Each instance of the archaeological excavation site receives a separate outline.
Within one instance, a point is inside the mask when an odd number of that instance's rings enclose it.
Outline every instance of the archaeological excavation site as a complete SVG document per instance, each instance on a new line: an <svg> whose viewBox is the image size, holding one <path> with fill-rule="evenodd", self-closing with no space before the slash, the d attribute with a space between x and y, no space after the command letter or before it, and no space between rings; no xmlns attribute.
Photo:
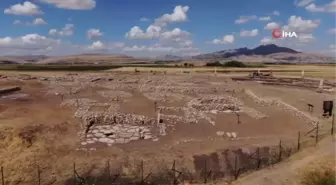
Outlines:
<svg viewBox="0 0 336 185"><path fill-rule="evenodd" d="M287 157L309 144L313 144L330 132L333 117L325 111L332 109L336 83L323 80L314 80L302 78L283 78L271 76L247 76L235 77L219 74L128 72L98 72L94 73L68 72L55 72L47 74L43 73L18 74L12 73L0 74L0 163L4 184L38 184L106 184L113 181L118 184L128 181L152 182L162 180L162 184L173 184L171 179L179 183L209 182L218 178L232 180L243 174ZM158 174L171 172L172 164L180 173L174 177L162 177Z"/></svg>

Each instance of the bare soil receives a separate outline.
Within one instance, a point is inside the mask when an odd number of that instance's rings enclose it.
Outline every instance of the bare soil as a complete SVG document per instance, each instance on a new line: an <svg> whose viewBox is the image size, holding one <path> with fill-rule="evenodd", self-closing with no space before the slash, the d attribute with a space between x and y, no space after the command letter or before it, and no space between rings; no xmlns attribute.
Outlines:
<svg viewBox="0 0 336 185"><path fill-rule="evenodd" d="M165 76L161 75L121 74L111 72L103 75L99 73L93 75L99 75L103 78L107 76L114 79L108 82L102 80L97 82L90 82L89 79L84 83L71 82L63 87L68 88L82 87L74 94L63 93L63 99L58 95L47 93L51 88L60 86L65 82L51 80L47 83L39 79L42 75L38 79L26 80L20 80L16 75L0 80L0 88L12 86L20 86L23 90L13 94L25 94L29 96L16 99L12 99L0 97L0 166L4 166L6 181L10 184L36 184L36 169L38 165L43 173L42 183L47 184L63 184L72 174L73 163L76 162L76 168L79 173L85 173L91 170L98 175L108 159L115 168L122 167L124 173L130 174L134 173L136 164L141 160L146 161L146 170L154 170L162 164L171 165L173 160L177 160L181 166L191 169L196 169L194 156L213 153L219 150L235 147L243 147L276 145L281 138L284 142L296 140L298 131L306 132L311 130L311 126L287 111L275 106L260 106L239 89L249 89L261 97L276 97L306 113L308 103L315 105L312 116L319 118L322 114L322 101L333 99L332 95L301 89L266 86L251 82L241 83L233 82L228 77L216 76L182 74ZM91 151L77 150L80 146L78 134L81 130L82 120L75 118L74 114L77 110L77 106L61 106L62 102L69 99L87 98L102 103L113 104L109 99L100 95L98 91L123 91L132 95L131 97L121 97L118 111L122 113L134 114L156 119L157 113L155 109L154 101L145 96L145 91L140 90L140 85L150 77L151 81L148 85L148 92L160 95L172 93L161 89L156 92L149 87L154 87L159 85L169 87L173 90L183 88L198 91L189 93L183 92L174 92L174 93L193 98L211 95L220 96L224 94L229 94L240 100L243 104L265 114L267 118L255 119L242 112L240 116L241 123L237 124L237 114L220 112L216 114L206 112L206 116L214 121L215 125L211 124L206 120L200 118L198 124L182 123L168 123L167 135L159 137L159 141L145 140L132 141L126 144L115 144L109 146L97 144L95 149ZM158 106L185 108L189 100L183 98L168 102L158 101ZM200 87L236 89L236 93L231 94L223 91L201 93ZM186 112L173 110L162 111L162 114L184 117ZM238 140L232 140L225 135L219 136L217 131L228 132L236 132ZM92 111L102 111L109 106L92 106ZM126 82L135 79L141 82ZM78 76L85 77L86 73L82 73ZM67 77L66 73L60 76ZM116 90L110 90L114 86ZM130 84L131 88L125 86Z"/></svg>

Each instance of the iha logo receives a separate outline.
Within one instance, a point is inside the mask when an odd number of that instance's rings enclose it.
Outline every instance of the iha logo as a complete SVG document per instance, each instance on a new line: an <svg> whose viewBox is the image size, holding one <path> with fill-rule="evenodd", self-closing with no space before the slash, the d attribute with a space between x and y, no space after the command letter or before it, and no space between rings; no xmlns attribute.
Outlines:
<svg viewBox="0 0 336 185"><path fill-rule="evenodd" d="M282 37L285 38L290 38L294 37L296 38L298 37L296 33L297 32L291 32L278 29L274 29L272 32L272 34L273 38L278 39Z"/></svg>

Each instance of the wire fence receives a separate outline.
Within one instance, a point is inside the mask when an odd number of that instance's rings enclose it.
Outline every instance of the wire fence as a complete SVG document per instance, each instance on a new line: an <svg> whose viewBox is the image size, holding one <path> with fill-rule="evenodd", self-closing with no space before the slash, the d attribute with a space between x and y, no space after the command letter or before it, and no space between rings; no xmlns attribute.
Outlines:
<svg viewBox="0 0 336 185"><path fill-rule="evenodd" d="M197 183L205 184L217 181L233 181L238 179L241 175L264 168L270 167L279 162L289 157L304 148L313 146L318 144L321 139L330 135L334 136L334 123L335 119L333 114L332 121L332 125L330 132L325 130L320 130L319 123L311 130L304 133L298 132L296 140L279 140L278 145L251 148L247 151L241 148L224 150L220 156L216 153L208 155L194 156L194 165L195 169L191 171L181 165L180 167L177 160L172 161L169 168L164 168L160 171L150 172L146 169L146 162L141 160L138 166L137 174L125 174L117 170L112 170L109 159L106 163L106 165L99 175L93 175L88 172L80 174L77 170L75 161L73 164L73 169L69 169L69 176L73 176L65 180L62 184L69 185L178 185L186 182L190 184ZM46 180L49 172L41 170L39 166L36 167L36 177L33 182L27 184L49 185L63 181L60 179ZM5 167L1 167L1 185L7 185L11 183L6 180L6 171Z"/></svg>

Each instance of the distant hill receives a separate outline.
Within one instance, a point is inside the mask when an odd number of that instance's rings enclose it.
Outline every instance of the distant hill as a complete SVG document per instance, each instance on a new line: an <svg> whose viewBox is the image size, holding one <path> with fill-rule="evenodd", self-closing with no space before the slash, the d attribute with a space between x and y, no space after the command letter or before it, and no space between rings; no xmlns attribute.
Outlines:
<svg viewBox="0 0 336 185"><path fill-rule="evenodd" d="M289 48L284 47L280 47L276 45L272 44L268 44L270 45L262 45L257 47L253 49L245 48L247 47L230 50L226 50L218 51L213 53L205 54L198 55L193 57L195 59L210 59L227 58L240 56L245 55L245 56L258 55L266 55L278 53L301 53L299 52Z"/></svg>
<svg viewBox="0 0 336 185"><path fill-rule="evenodd" d="M28 62L22 59L14 57L0 57L0 64L24 64L28 63Z"/></svg>
<svg viewBox="0 0 336 185"><path fill-rule="evenodd" d="M133 57L127 55L121 54L82 54L78 55L73 55L65 56L51 57L44 60L41 60L36 63L40 64L103 64L124 63L130 63L135 62L136 59ZM136 62L140 62L138 61L136 61Z"/></svg>
<svg viewBox="0 0 336 185"><path fill-rule="evenodd" d="M262 45L252 49L246 48L241 48L230 50L224 50L211 53L198 55L193 57L193 59L225 59L238 60L244 62L262 62L283 63L283 62L290 63L327 63L336 62L334 57L325 56L316 54L299 52L295 50L289 48L283 47L278 46L274 44L270 44L268 45Z"/></svg>
<svg viewBox="0 0 336 185"><path fill-rule="evenodd" d="M49 58L49 56L41 55L26 55L22 56L6 56L4 57L11 58L19 60L23 60L27 62L35 62L45 59Z"/></svg>

